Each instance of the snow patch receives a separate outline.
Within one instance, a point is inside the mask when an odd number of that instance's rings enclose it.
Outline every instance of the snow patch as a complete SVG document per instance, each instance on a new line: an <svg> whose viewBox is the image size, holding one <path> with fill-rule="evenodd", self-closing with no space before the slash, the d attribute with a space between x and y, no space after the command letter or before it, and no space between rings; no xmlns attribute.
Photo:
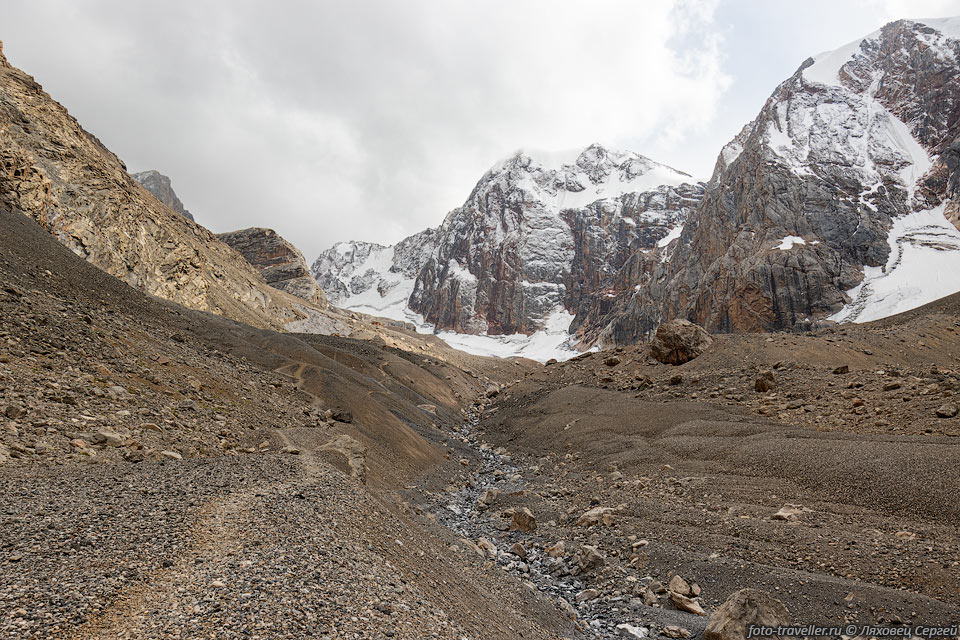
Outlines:
<svg viewBox="0 0 960 640"><path fill-rule="evenodd" d="M671 229L667 235L660 239L657 243L657 247L662 248L667 246L674 240L680 237L683 228L682 224Z"/></svg>
<svg viewBox="0 0 960 640"><path fill-rule="evenodd" d="M960 270L960 232L944 216L943 205L933 209L913 213L895 219L888 238L891 251L887 264L882 267L864 267L864 280L857 286L845 293L853 300L829 318L838 322L867 322L906 311L960 291L960 279L956 275Z"/></svg>
<svg viewBox="0 0 960 640"><path fill-rule="evenodd" d="M530 335L520 334L494 336L465 334L448 331L440 331L435 334L452 347L475 355L499 357L501 358L522 357L544 362L550 359L566 360L580 354L573 346L568 329L575 316L559 306L545 319L544 328Z"/></svg>
<svg viewBox="0 0 960 640"><path fill-rule="evenodd" d="M805 245L806 241L802 237L789 235L784 237L780 240L779 244L774 246L773 249L778 249L782 251L787 251L798 245Z"/></svg>

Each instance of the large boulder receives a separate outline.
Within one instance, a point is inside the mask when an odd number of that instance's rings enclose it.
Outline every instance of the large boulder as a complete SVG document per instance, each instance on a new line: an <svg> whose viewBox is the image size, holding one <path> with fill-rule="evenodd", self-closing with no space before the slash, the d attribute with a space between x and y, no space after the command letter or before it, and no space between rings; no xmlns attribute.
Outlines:
<svg viewBox="0 0 960 640"><path fill-rule="evenodd" d="M666 364L681 365L699 356L711 346L713 341L709 334L701 327L691 322L681 319L675 319L660 325L651 344L651 355L658 361Z"/></svg>
<svg viewBox="0 0 960 640"><path fill-rule="evenodd" d="M774 626L790 624L790 616L784 605L766 592L754 589L743 589L731 595L711 616L704 633L705 640L746 640L748 628L752 625Z"/></svg>

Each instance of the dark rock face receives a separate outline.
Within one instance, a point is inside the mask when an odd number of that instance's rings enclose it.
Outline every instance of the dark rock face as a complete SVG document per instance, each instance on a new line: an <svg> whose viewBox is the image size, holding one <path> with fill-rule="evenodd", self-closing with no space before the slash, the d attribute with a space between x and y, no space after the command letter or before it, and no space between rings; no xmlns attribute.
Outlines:
<svg viewBox="0 0 960 640"><path fill-rule="evenodd" d="M193 215L188 211L172 188L170 178L162 174L155 170L150 170L131 174L134 179L142 185L161 202L190 220L194 220Z"/></svg>
<svg viewBox="0 0 960 640"><path fill-rule="evenodd" d="M894 218L945 204L946 218L956 221L958 184L957 107L960 102L960 41L947 37L929 25L901 21L889 24L842 56L828 54L808 61L775 91L756 119L723 149L700 206L688 219L675 250L665 264L637 254L626 261L618 277L617 289L628 295L608 303L595 299L578 319L582 341L621 344L647 339L662 319L687 318L715 332L757 331L804 327L854 301L846 294L864 279L864 267L888 268L892 244L957 250L954 240L944 244L943 233L913 233L894 240L889 237Z"/></svg>
<svg viewBox="0 0 960 640"><path fill-rule="evenodd" d="M320 305L325 305L325 298L317 283L311 275L305 259L296 247L277 234L274 230L263 228L249 228L232 232L217 234L219 239L239 252L247 262L259 270L269 285Z"/></svg>
<svg viewBox="0 0 960 640"><path fill-rule="evenodd" d="M679 228L702 196L703 188L689 176L634 153L612 151L596 144L564 157L521 152L493 167L478 183L464 205L449 214L440 229L436 248L419 272L409 306L438 327L468 333L512 334L536 332L558 309L579 314L587 297L601 290L608 294L616 274L633 253L660 253L662 241Z"/></svg>
<svg viewBox="0 0 960 640"><path fill-rule="evenodd" d="M681 365L699 356L711 346L713 341L709 334L701 327L686 320L677 319L660 324L651 345L651 355L658 361L665 364Z"/></svg>

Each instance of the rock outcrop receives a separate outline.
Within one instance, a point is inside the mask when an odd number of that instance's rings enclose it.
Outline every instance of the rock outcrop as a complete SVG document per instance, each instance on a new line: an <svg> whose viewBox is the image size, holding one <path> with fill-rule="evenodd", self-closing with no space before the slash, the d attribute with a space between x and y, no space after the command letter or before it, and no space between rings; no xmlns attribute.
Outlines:
<svg viewBox="0 0 960 640"><path fill-rule="evenodd" d="M172 187L170 178L162 174L155 170L149 170L131 174L133 178L142 185L161 202L190 220L195 221L194 217L184 206L182 202L174 191Z"/></svg>
<svg viewBox="0 0 960 640"><path fill-rule="evenodd" d="M28 214L69 249L105 271L146 292L193 308L217 313L257 326L280 327L304 316L284 294L269 287L260 274L210 232L164 205L128 174L125 165L96 138L88 132L30 76L5 63L0 64L0 124L5 142L0 150L0 206Z"/></svg>
<svg viewBox="0 0 960 640"><path fill-rule="evenodd" d="M305 259L296 247L271 229L263 228L250 228L231 232L218 234L219 239L239 252L243 258L260 272L269 285L324 307L326 300L316 281L311 275Z"/></svg>
<svg viewBox="0 0 960 640"><path fill-rule="evenodd" d="M960 22L956 18L921 22L897 21L853 44L808 60L774 92L761 111L722 151L700 207L687 219L676 249L665 264L641 255L631 256L618 278L618 290L628 294L604 307L597 301L580 326L585 342L627 343L648 338L663 318L687 318L713 331L758 331L802 327L833 314L836 320L868 320L911 308L960 289L960 282L946 274L960 268L960 234L944 215L957 217L957 140L960 124L955 113L960 94Z"/></svg>

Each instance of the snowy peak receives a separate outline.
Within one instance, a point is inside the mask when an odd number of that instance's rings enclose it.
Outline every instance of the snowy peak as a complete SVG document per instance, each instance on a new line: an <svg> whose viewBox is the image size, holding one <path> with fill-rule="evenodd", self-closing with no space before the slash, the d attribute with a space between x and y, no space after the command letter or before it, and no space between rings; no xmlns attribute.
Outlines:
<svg viewBox="0 0 960 640"><path fill-rule="evenodd" d="M858 67L874 58L881 47L884 32L899 30L912 34L920 46L943 49L949 46L948 40L960 40L960 17L949 18L901 20L887 24L883 28L855 41L834 50L824 52L812 58L812 63L803 70L803 76L807 81L831 86L848 86L862 83L865 79L860 77Z"/></svg>
<svg viewBox="0 0 960 640"><path fill-rule="evenodd" d="M521 150L495 165L479 183L504 181L528 192L531 198L552 209L581 208L599 200L618 198L624 194L646 192L662 186L674 186L696 182L690 175L654 161L635 152L611 150L596 143L582 149L553 152L537 150Z"/></svg>

